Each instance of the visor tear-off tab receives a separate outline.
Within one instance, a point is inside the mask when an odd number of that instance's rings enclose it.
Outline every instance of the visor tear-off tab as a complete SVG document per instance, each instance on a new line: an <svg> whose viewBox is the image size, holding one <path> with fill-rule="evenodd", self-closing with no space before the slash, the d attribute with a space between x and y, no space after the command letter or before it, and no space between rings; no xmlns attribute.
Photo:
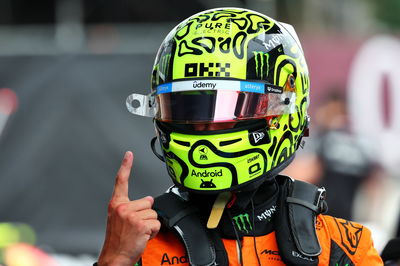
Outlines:
<svg viewBox="0 0 400 266"><path fill-rule="evenodd" d="M208 230L202 222L198 213L199 211L196 207L191 204L172 192L168 192L156 197L153 207L157 212L163 224L177 233L180 237L185 246L187 252L190 265L195 266L210 266L215 265L228 266L228 258L221 239L216 236L216 230Z"/></svg>

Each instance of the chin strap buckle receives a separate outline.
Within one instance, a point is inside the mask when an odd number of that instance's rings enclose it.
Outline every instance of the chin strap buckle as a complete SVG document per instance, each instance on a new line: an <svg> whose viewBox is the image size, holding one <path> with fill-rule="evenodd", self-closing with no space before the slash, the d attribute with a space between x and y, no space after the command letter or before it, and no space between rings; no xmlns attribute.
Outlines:
<svg viewBox="0 0 400 266"><path fill-rule="evenodd" d="M318 207L318 214L325 213L328 211L328 207L327 203L325 199L326 199L326 189L323 187L319 187L321 188L318 188L319 195L318 196L317 204L316 204Z"/></svg>
<svg viewBox="0 0 400 266"><path fill-rule="evenodd" d="M308 201L293 197L287 197L286 202L289 203L300 205L307 208L311 210L317 214L325 213L327 210L327 204L325 200L326 190L324 187L321 187L317 189L316 194L316 203L314 204Z"/></svg>

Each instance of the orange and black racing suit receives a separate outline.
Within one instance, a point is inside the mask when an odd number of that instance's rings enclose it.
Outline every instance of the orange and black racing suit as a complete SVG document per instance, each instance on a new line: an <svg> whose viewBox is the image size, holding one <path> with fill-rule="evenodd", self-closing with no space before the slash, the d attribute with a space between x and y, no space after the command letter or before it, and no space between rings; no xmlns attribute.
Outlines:
<svg viewBox="0 0 400 266"><path fill-rule="evenodd" d="M351 265L364 266L384 265L382 261L373 245L370 231L360 224L329 216L319 215L317 221L317 233L320 244L322 248L322 253L318 256L319 261L318 265L349 266ZM156 238L150 240L142 257L142 265L189 265L188 259L183 245L176 235L171 231L166 230L159 233ZM275 236L275 231L266 235L255 237L256 245L252 236L244 236L241 241L242 257L243 265L259 265L257 255L262 265L278 266L285 265L280 256ZM239 266L239 256L237 240L233 239L222 239L229 258L229 266Z"/></svg>
<svg viewBox="0 0 400 266"><path fill-rule="evenodd" d="M250 210L233 204L226 209L217 229L222 243L225 249L229 266L250 265L269 265L274 266L291 264L284 260L283 251L288 245L279 244L277 238L277 228L284 224L275 217L279 207L278 191L282 191L282 187L271 189L272 185L264 185L256 193L249 196L252 200ZM314 265L328 265L337 266L366 265L371 266L384 265L376 249L374 248L370 230L358 223L325 215L319 214L314 217L316 239L321 249L320 254L314 257L306 257L293 250L285 254L302 259L306 262L312 262L306 260L315 260ZM187 249L176 233L164 226L156 237L149 241L140 261L137 265L190 265ZM192 199L198 207L211 210L205 197L198 196ZM243 198L238 197L236 202L245 202L249 199L248 195ZM208 217L209 212L203 212L202 217ZM312 265L305 263L301 265Z"/></svg>

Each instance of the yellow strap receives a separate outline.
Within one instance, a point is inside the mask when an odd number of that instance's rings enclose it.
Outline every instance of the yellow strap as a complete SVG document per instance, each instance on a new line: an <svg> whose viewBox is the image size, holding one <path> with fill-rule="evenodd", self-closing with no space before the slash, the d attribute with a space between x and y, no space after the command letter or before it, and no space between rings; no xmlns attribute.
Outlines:
<svg viewBox="0 0 400 266"><path fill-rule="evenodd" d="M217 197L213 205L207 224L207 228L212 229L216 228L218 225L223 213L223 211L226 205L229 201L231 197L231 192L221 192Z"/></svg>

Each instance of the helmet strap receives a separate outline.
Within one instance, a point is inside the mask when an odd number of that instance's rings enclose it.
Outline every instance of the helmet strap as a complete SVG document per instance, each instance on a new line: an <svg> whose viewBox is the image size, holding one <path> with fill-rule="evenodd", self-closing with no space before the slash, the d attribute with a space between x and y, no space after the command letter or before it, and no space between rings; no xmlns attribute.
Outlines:
<svg viewBox="0 0 400 266"><path fill-rule="evenodd" d="M230 201L232 193L228 191L225 192L223 192L219 193L212 207L208 220L207 224L207 228L212 229L216 228L218 225L221 219L224 210L227 204Z"/></svg>
<svg viewBox="0 0 400 266"><path fill-rule="evenodd" d="M151 148L155 156L162 161L165 162L165 160L163 156L157 152L155 145L155 143L157 139L157 137L153 137L153 139L151 141Z"/></svg>

